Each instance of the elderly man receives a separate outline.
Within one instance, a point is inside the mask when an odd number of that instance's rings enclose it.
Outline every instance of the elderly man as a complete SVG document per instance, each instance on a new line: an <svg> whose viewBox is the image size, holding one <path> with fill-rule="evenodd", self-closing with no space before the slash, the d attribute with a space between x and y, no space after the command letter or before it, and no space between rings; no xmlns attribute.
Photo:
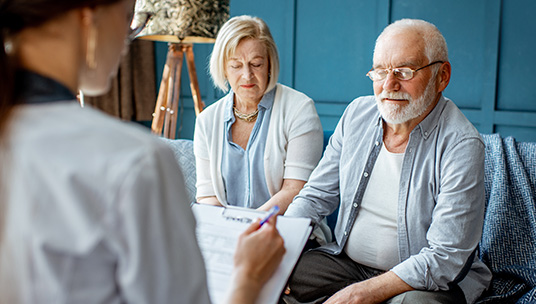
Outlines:
<svg viewBox="0 0 536 304"><path fill-rule="evenodd" d="M477 249L482 231L485 199L484 190L484 144L477 131L454 104L441 95L450 80L451 71L445 39L435 26L425 21L404 19L389 25L377 39L373 59L373 67L367 74L373 82L375 96L357 98L348 106L331 138L323 158L313 173L307 185L294 200L284 215L309 217L317 222L340 206L335 232L336 241L305 253L302 257L289 283L290 293L283 298L288 303L458 303L473 302L489 284L491 272L478 258Z"/></svg>

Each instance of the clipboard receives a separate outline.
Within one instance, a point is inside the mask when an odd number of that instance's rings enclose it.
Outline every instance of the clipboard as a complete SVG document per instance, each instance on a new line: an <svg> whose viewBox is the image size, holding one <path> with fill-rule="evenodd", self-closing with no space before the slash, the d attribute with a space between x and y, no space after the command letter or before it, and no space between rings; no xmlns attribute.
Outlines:
<svg viewBox="0 0 536 304"><path fill-rule="evenodd" d="M228 296L233 268L233 257L239 235L256 219L264 216L268 213L252 209L237 207L220 207L193 203L192 210L196 220L196 234L206 267L208 288L212 303L224 303ZM284 240L286 252L280 265L262 289L256 304L276 304L312 230L310 219L278 216L276 227Z"/></svg>

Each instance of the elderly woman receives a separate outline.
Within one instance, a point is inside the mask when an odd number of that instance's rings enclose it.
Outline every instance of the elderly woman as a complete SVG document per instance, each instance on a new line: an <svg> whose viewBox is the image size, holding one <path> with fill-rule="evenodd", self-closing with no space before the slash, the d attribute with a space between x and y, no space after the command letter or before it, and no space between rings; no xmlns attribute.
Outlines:
<svg viewBox="0 0 536 304"><path fill-rule="evenodd" d="M230 93L204 110L197 119L194 140L194 147L197 169L197 200L201 203L217 205L234 205L267 210L276 205L282 214L304 185L321 157L323 137L322 128L312 99L301 93L286 86L277 83L279 71L279 61L276 45L266 24L260 18L248 16L239 16L231 19L223 26L218 34L210 62L210 72L216 86Z"/></svg>

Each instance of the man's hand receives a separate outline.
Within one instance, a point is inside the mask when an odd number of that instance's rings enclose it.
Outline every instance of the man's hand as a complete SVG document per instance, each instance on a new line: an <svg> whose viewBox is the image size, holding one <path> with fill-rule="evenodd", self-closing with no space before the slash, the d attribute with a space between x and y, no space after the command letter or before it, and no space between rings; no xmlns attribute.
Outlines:
<svg viewBox="0 0 536 304"><path fill-rule="evenodd" d="M381 303L397 295L407 291L413 290L413 288L403 281L397 275L390 271L388 272L367 280L353 284L341 290L328 299L324 304L335 304L352 303L356 304Z"/></svg>
<svg viewBox="0 0 536 304"><path fill-rule="evenodd" d="M369 291L362 287L361 281L360 283L356 283L346 287L335 294L326 301L325 304L357 303L361 304L366 303L378 303L372 300L373 296Z"/></svg>

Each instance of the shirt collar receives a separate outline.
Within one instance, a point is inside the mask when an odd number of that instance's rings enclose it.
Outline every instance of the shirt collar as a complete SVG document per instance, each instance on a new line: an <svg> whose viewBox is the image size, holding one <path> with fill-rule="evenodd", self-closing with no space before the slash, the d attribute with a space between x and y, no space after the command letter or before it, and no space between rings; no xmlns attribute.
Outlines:
<svg viewBox="0 0 536 304"><path fill-rule="evenodd" d="M226 104L224 114L224 121L234 121L234 113L233 109L234 101L234 93L231 89L229 93L225 98ZM273 105L275 98L276 87L264 94L258 106L259 110L263 109L265 110L270 109Z"/></svg>
<svg viewBox="0 0 536 304"><path fill-rule="evenodd" d="M34 104L76 100L76 97L67 87L55 80L28 70L21 69L17 71L16 76L15 94L22 104Z"/></svg>
<svg viewBox="0 0 536 304"><path fill-rule="evenodd" d="M439 100L432 111L417 125L416 129L418 128L420 130L421 134L424 139L428 138L432 132L437 126L440 116L446 106L447 100L442 94Z"/></svg>

